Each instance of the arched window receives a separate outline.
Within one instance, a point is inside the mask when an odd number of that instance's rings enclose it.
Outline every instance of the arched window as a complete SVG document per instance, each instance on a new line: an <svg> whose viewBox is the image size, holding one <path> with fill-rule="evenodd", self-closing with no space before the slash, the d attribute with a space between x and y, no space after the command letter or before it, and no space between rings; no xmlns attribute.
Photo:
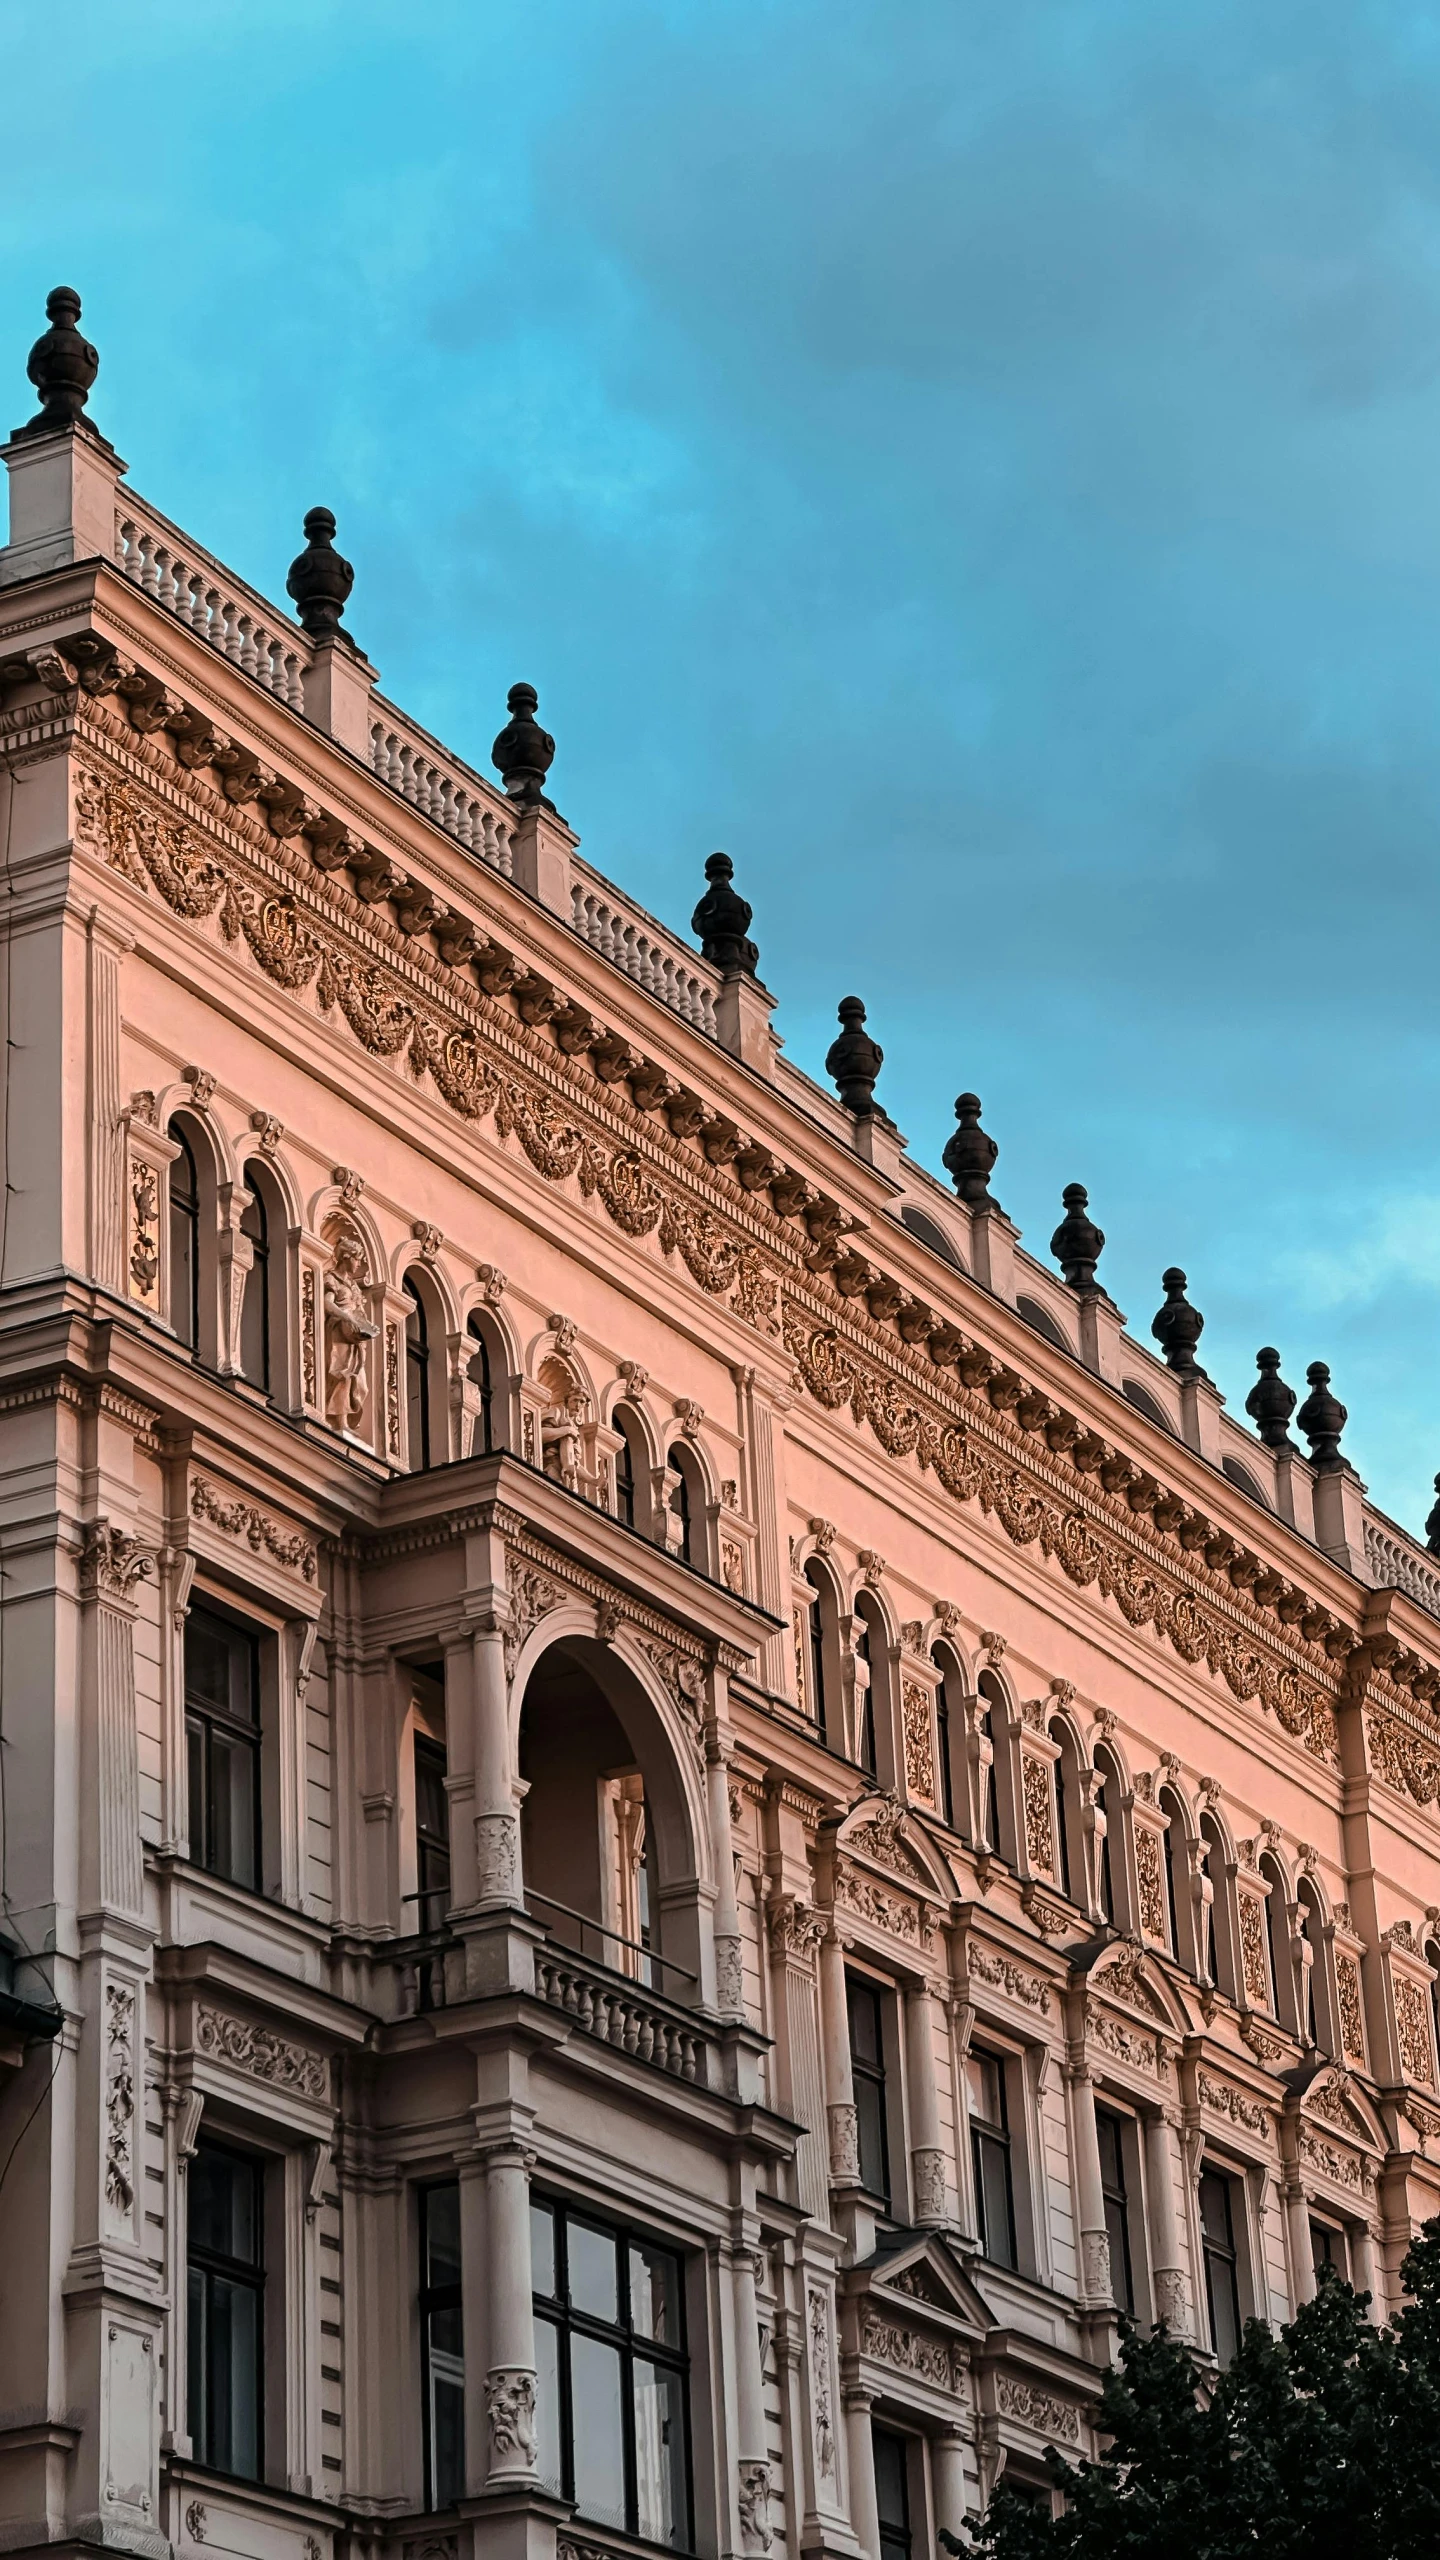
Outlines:
<svg viewBox="0 0 1440 2560"><path fill-rule="evenodd" d="M1109 1752L1101 1745L1094 1754L1097 1780L1096 1810L1103 1817L1097 1878L1102 1918L1114 1925L1119 1925L1115 1885L1117 1859L1113 1833L1120 1820L1122 1788L1117 1765Z"/></svg>
<svg viewBox="0 0 1440 2560"><path fill-rule="evenodd" d="M1235 1953L1234 1906L1228 1872L1228 1852L1221 1827L1214 1813L1202 1812L1199 1832L1208 1849L1206 1872L1212 1888L1207 1907L1205 1963L1211 1980L1230 2000L1238 1999Z"/></svg>
<svg viewBox="0 0 1440 2560"><path fill-rule="evenodd" d="M1006 1710L1004 1691L997 1677L990 1671L980 1673L978 1688L982 1703L977 1719L977 1734L990 1748L983 1775L981 1791L987 1844L994 1853L1009 1861L1009 1843L1001 1831L999 1780L997 1766L999 1739L996 1730L997 1720L1003 1720Z"/></svg>
<svg viewBox="0 0 1440 2560"><path fill-rule="evenodd" d="M1333 2058L1339 2058L1339 2040L1335 2033L1329 1982L1328 1952L1324 1933L1324 1916L1317 1888L1310 1877L1302 1874L1297 1885L1297 1929L1310 1953L1303 1977L1304 2015L1299 2023L1303 2040L1320 2048Z"/></svg>
<svg viewBox="0 0 1440 2560"><path fill-rule="evenodd" d="M479 1411L476 1422L473 1455L487 1455L500 1445L495 1412L495 1391L490 1342L482 1319L475 1311L467 1319L467 1331L475 1346L470 1358L468 1375L479 1394Z"/></svg>
<svg viewBox="0 0 1440 2560"><path fill-rule="evenodd" d="M636 1477L629 1437L622 1427L619 1445L615 1454L614 1471L616 1514L623 1524L633 1529L636 1525Z"/></svg>
<svg viewBox="0 0 1440 2560"><path fill-rule="evenodd" d="M424 1470L431 1465L430 1415L430 1351L428 1321L420 1290L413 1276L407 1275L402 1285L409 1302L406 1318L406 1378L409 1462L412 1471Z"/></svg>
<svg viewBox="0 0 1440 2560"><path fill-rule="evenodd" d="M856 1750L859 1764L871 1779L878 1777L876 1685L880 1670L879 1649L871 1640L877 1630L873 1604L863 1592L855 1600L855 1615L860 1631L853 1642L856 1662L864 1666L864 1682L857 1684L857 1717Z"/></svg>
<svg viewBox="0 0 1440 2560"><path fill-rule="evenodd" d="M1053 1764L1053 1813L1056 1848L1056 1881L1062 1893L1070 1900L1083 1899L1083 1892L1078 1896L1075 1888L1081 1877L1078 1789L1074 1746L1066 1727L1058 1721L1049 1726L1049 1738L1059 1746L1059 1756Z"/></svg>
<svg viewBox="0 0 1440 2560"><path fill-rule="evenodd" d="M833 1596L821 1567L812 1559L804 1568L804 1577L810 1591L805 1614L805 1675L808 1705L812 1719L824 1734L829 1728L829 1703L827 1691L827 1608L833 1605Z"/></svg>
<svg viewBox="0 0 1440 2560"><path fill-rule="evenodd" d="M1158 1799L1159 1808L1169 1817L1162 1842L1166 1896L1166 1919L1170 1950L1188 1970L1190 1959L1188 1908L1185 1897L1185 1818L1180 1799L1172 1789L1162 1787Z"/></svg>
<svg viewBox="0 0 1440 2560"><path fill-rule="evenodd" d="M251 1199L241 1218L241 1231L251 1244L252 1260L244 1281L240 1328L240 1366L246 1380L268 1393L272 1383L272 1340L269 1224L264 1199L253 1168L245 1169Z"/></svg>
<svg viewBox="0 0 1440 2560"><path fill-rule="evenodd" d="M955 1756L963 1735L963 1682L949 1648L932 1648L931 1661L940 1675L935 1700L939 1762L938 1782L939 1810L948 1827L958 1828L957 1813L964 1805L963 1764L960 1785L957 1789Z"/></svg>
<svg viewBox="0 0 1440 2560"><path fill-rule="evenodd" d="M171 1121L167 1134L180 1150L169 1168L170 1323L179 1339L194 1350L199 1344L200 1278L199 1187L194 1153L180 1123Z"/></svg>
<svg viewBox="0 0 1440 2560"><path fill-rule="evenodd" d="M689 1476L684 1452L677 1445L669 1451L667 1463L673 1478L667 1506L670 1518L668 1541L672 1551L688 1563L693 1562L692 1549L693 1524Z"/></svg>

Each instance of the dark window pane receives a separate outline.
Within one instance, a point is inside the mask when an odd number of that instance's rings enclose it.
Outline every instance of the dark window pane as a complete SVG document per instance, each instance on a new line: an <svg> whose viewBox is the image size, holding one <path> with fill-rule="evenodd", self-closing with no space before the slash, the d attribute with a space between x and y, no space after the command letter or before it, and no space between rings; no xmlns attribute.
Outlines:
<svg viewBox="0 0 1440 2560"><path fill-rule="evenodd" d="M464 2394L463 2363L457 2371L437 2350L432 2357L431 2427L432 2431L432 2502L436 2508L450 2507L464 2494L465 2480L464 2449Z"/></svg>
<svg viewBox="0 0 1440 2560"><path fill-rule="evenodd" d="M635 1481L633 1461L628 1438L622 1436L621 1444L616 1453L615 1464L616 1499L617 1515L623 1523L631 1528L635 1527Z"/></svg>
<svg viewBox="0 0 1440 2560"><path fill-rule="evenodd" d="M258 2478L261 2460L262 2365L262 2174L258 2163L211 2145L199 2146L187 2175L189 2340L188 2345L189 2423L199 2461L244 2478Z"/></svg>
<svg viewBox="0 0 1440 2560"><path fill-rule="evenodd" d="M193 1156L179 1124L171 1122L167 1134L179 1144L180 1152L168 1169L170 1269L170 1322L181 1342L194 1349L198 1335L198 1186Z"/></svg>
<svg viewBox="0 0 1440 2560"><path fill-rule="evenodd" d="M253 1744L217 1726L211 1730L211 1803L213 1822L210 1858L206 1861L214 1873L252 1889L256 1882L255 1858L256 1758Z"/></svg>
<svg viewBox="0 0 1440 2560"><path fill-rule="evenodd" d="M1205 2267L1206 2288L1212 2347L1219 2362L1225 2366L1233 2359L1239 2343L1240 2313L1230 2180L1217 2171L1205 2170L1199 2180L1199 2200Z"/></svg>
<svg viewBox="0 0 1440 2560"><path fill-rule="evenodd" d="M679 2266L673 2254L643 2242L631 2242L629 2252L630 2322L636 2336L675 2348L681 2344Z"/></svg>
<svg viewBox="0 0 1440 2560"><path fill-rule="evenodd" d="M617 2280L617 2246L614 2234L571 2220L567 2225L569 2294L572 2306L610 2324L616 2323L619 2315Z"/></svg>
<svg viewBox="0 0 1440 2560"><path fill-rule="evenodd" d="M907 2560L912 2546L908 2490L908 2448L904 2439L876 2426L872 2432L880 2560Z"/></svg>
<svg viewBox="0 0 1440 2560"><path fill-rule="evenodd" d="M1343 2279L1348 2280L1348 2256L1345 2234L1335 2227L1312 2220L1309 2225L1313 2267L1317 2277L1322 2267L1329 2266Z"/></svg>
<svg viewBox="0 0 1440 2560"><path fill-rule="evenodd" d="M555 2218L551 2207L532 2201L531 2212L532 2285L537 2294L553 2299L558 2294Z"/></svg>
<svg viewBox="0 0 1440 2560"><path fill-rule="evenodd" d="M867 1986L851 1980L847 1985L852 2059L874 2068L882 2064L880 2004L877 1994Z"/></svg>
<svg viewBox="0 0 1440 2560"><path fill-rule="evenodd" d="M425 2201L426 2282L430 2288L460 2283L460 2222L458 2181L438 2186L427 2191Z"/></svg>
<svg viewBox="0 0 1440 2560"><path fill-rule="evenodd" d="M537 2466L542 2485L558 2494L563 2493L561 2382L560 2378L561 2334L553 2322L540 2317L535 2324L537 2376Z"/></svg>
<svg viewBox="0 0 1440 2560"><path fill-rule="evenodd" d="M636 2504L635 2531L643 2538L670 2546L688 2543L684 2431L684 2400L682 2376L672 2368L657 2366L637 2356L633 2368Z"/></svg>
<svg viewBox="0 0 1440 2560"><path fill-rule="evenodd" d="M464 2407L464 2354L459 2185L451 2181L420 2191L420 2301L423 2361L426 2503L431 2510L451 2506L465 2491Z"/></svg>
<svg viewBox="0 0 1440 2560"><path fill-rule="evenodd" d="M573 2453L573 2493L581 2513L593 2520L626 2529L622 2412L623 2395L621 2358L619 2348L578 2332L570 2340Z"/></svg>
<svg viewBox="0 0 1440 2560"><path fill-rule="evenodd" d="M1008 2138L972 2129L972 2144L981 2244L984 2254L994 2263L1013 2268L1017 2262L1010 2156Z"/></svg>

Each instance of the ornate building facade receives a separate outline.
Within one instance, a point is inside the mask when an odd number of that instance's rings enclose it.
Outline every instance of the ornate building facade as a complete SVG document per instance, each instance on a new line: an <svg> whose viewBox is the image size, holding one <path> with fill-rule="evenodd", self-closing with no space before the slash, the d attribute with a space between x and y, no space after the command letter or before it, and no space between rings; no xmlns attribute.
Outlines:
<svg viewBox="0 0 1440 2560"><path fill-rule="evenodd" d="M1365 1501L1323 1371L1302 1411L1264 1352L1250 1430L1203 1373L1183 1274L1167 1273L1155 1356L1104 1292L1085 1194L1071 1190L1050 1261L1029 1254L989 1188L995 1151L966 1095L943 1181L913 1162L874 1096L879 1055L849 999L823 1088L783 1057L729 863L713 858L691 946L591 869L547 792L552 746L519 686L487 780L386 701L342 619L351 576L316 510L281 613L141 499L85 410L96 361L61 293L30 366L42 406L7 446L11 539L0 555L0 832L5 847L0 1762L0 2542L283 2560L616 2560L641 2551L901 2560L964 2528L1002 2474L1043 2496L1046 2444L1083 2451L1122 2308L1224 2359L1246 2314L1286 2317L1330 2258L1391 2309L1407 2238L1440 2192L1435 1996L1440 1928L1440 1567Z"/></svg>

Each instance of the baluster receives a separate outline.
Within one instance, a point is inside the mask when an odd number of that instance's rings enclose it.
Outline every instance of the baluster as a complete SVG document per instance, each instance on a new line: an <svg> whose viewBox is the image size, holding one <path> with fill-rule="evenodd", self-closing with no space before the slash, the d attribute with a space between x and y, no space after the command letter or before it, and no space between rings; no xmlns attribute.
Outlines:
<svg viewBox="0 0 1440 2560"><path fill-rule="evenodd" d="M712 1038L716 1037L716 1017L714 996L710 988L703 988L702 993L701 1016L701 1027Z"/></svg>
<svg viewBox="0 0 1440 2560"><path fill-rule="evenodd" d="M214 617L220 628L220 645L229 661L239 662L241 644L237 624L238 609L232 599L217 594Z"/></svg>
<svg viewBox="0 0 1440 2560"><path fill-rule="evenodd" d="M183 623L192 630L200 629L203 619L203 606L202 599L203 581L198 571L187 567L177 581L177 593L176 610Z"/></svg>
<svg viewBox="0 0 1440 2560"><path fill-rule="evenodd" d="M396 733L388 731L385 741L383 776L389 786L399 792L403 778L400 742Z"/></svg>
<svg viewBox="0 0 1440 2560"><path fill-rule="evenodd" d="M378 775L384 776L386 762L384 732L381 724L376 723L372 725L369 735L370 759L371 768Z"/></svg>
<svg viewBox="0 0 1440 2560"><path fill-rule="evenodd" d="M238 616L237 628L238 644L238 661L243 671L254 675L258 666L258 655L253 617L247 612L241 611Z"/></svg>
<svg viewBox="0 0 1440 2560"><path fill-rule="evenodd" d="M459 841L468 849L475 849L475 805L472 798L463 788L457 787L454 795L452 816L454 831Z"/></svg>
<svg viewBox="0 0 1440 2560"><path fill-rule="evenodd" d="M257 672L262 684L275 695L283 699L283 675L280 664L282 652L280 641L269 635L261 634Z"/></svg>
<svg viewBox="0 0 1440 2560"><path fill-rule="evenodd" d="M639 2027L638 2017L632 2004L627 2001L624 2005L622 2042L623 2048L628 2054L634 2054L637 2048Z"/></svg>
<svg viewBox="0 0 1440 2560"><path fill-rule="evenodd" d="M133 579L133 546L135 529L132 520L117 517L115 533L115 557L123 575Z"/></svg>
<svg viewBox="0 0 1440 2560"><path fill-rule="evenodd" d="M304 708L304 694L302 668L298 653L292 651L285 657L285 699L290 708L299 711Z"/></svg>
<svg viewBox="0 0 1440 2560"><path fill-rule="evenodd" d="M413 768L414 760L413 751L407 742L399 746L399 788L403 797L413 803L415 796L415 784Z"/></svg>
<svg viewBox="0 0 1440 2560"><path fill-rule="evenodd" d="M658 954L655 946L648 936L641 934L636 939L636 974L638 981L647 992L654 992L656 983Z"/></svg>
<svg viewBox="0 0 1440 2560"><path fill-rule="evenodd" d="M513 842L511 830L502 824L497 824L497 840L498 844L497 867L503 877L508 880L513 878Z"/></svg>

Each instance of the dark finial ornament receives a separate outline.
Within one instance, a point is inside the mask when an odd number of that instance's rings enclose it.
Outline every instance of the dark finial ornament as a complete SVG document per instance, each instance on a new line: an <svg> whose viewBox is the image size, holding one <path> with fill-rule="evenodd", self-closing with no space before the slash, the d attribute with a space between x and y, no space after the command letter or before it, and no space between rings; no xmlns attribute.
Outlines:
<svg viewBox="0 0 1440 2560"><path fill-rule="evenodd" d="M1426 1520L1425 1527L1427 1549L1430 1553L1440 1555L1440 1500L1436 1501ZM1440 1496L1440 1474L1433 1480L1436 1493Z"/></svg>
<svg viewBox="0 0 1440 2560"><path fill-rule="evenodd" d="M51 325L30 350L26 375L41 397L41 410L17 433L32 434L72 429L79 424L100 365L97 350L77 330L82 301L73 288L59 287L50 292L45 309Z"/></svg>
<svg viewBox="0 0 1440 2560"><path fill-rule="evenodd" d="M1245 1410L1254 1422L1261 1441L1268 1447L1278 1451L1296 1449L1287 1429L1297 1401L1296 1394L1279 1376L1280 1354L1276 1348L1268 1346L1257 1351L1256 1359L1259 1376L1246 1399Z"/></svg>
<svg viewBox="0 0 1440 2560"><path fill-rule="evenodd" d="M1187 1275L1178 1267L1171 1267L1162 1274L1165 1302L1152 1321L1151 1333L1160 1344L1169 1368L1183 1377L1202 1377L1206 1375L1195 1359L1195 1350L1205 1322L1203 1314L1192 1306L1186 1297Z"/></svg>
<svg viewBox="0 0 1440 2560"><path fill-rule="evenodd" d="M883 1050L863 1028L867 1011L860 998L850 995L839 1003L838 1017L843 1029L826 1054L825 1069L835 1082L843 1105L858 1116L871 1116L876 1110L874 1088L883 1060Z"/></svg>
<svg viewBox="0 0 1440 2560"><path fill-rule="evenodd" d="M1073 1183L1063 1188L1062 1201L1066 1214L1051 1238L1050 1251L1060 1264L1067 1284L1078 1291L1087 1292L1096 1288L1096 1265L1105 1243L1104 1233L1088 1216L1088 1193L1084 1185Z"/></svg>
<svg viewBox="0 0 1440 2560"><path fill-rule="evenodd" d="M290 566L285 589L297 606L299 619L306 632L319 641L340 637L340 620L354 582L354 567L333 548L336 522L333 512L324 507L309 509L304 519L306 546Z"/></svg>
<svg viewBox="0 0 1440 2560"><path fill-rule="evenodd" d="M539 699L534 687L525 683L511 685L506 701L511 717L492 745L492 761L500 773L507 796L525 805L553 807L542 789L555 752L555 739L542 729L535 717Z"/></svg>
<svg viewBox="0 0 1440 2560"><path fill-rule="evenodd" d="M1300 1408L1296 1418L1298 1426L1311 1444L1311 1459L1318 1471L1332 1471L1343 1464L1339 1449L1339 1440L1347 1419L1347 1409L1329 1390L1330 1370L1324 1362L1313 1362L1307 1369L1307 1379L1312 1391Z"/></svg>
<svg viewBox="0 0 1440 2560"><path fill-rule="evenodd" d="M998 1157L998 1144L979 1126L980 1098L971 1092L958 1095L953 1107L958 1125L943 1151L942 1163L951 1176L957 1195L973 1207L996 1205L990 1202L989 1179Z"/></svg>
<svg viewBox="0 0 1440 2560"><path fill-rule="evenodd" d="M747 936L753 913L751 905L733 888L733 864L729 856L718 851L708 858L704 869L709 886L695 908L691 922L692 932L700 939L703 959L725 972L740 972L754 976L758 966L758 948Z"/></svg>

